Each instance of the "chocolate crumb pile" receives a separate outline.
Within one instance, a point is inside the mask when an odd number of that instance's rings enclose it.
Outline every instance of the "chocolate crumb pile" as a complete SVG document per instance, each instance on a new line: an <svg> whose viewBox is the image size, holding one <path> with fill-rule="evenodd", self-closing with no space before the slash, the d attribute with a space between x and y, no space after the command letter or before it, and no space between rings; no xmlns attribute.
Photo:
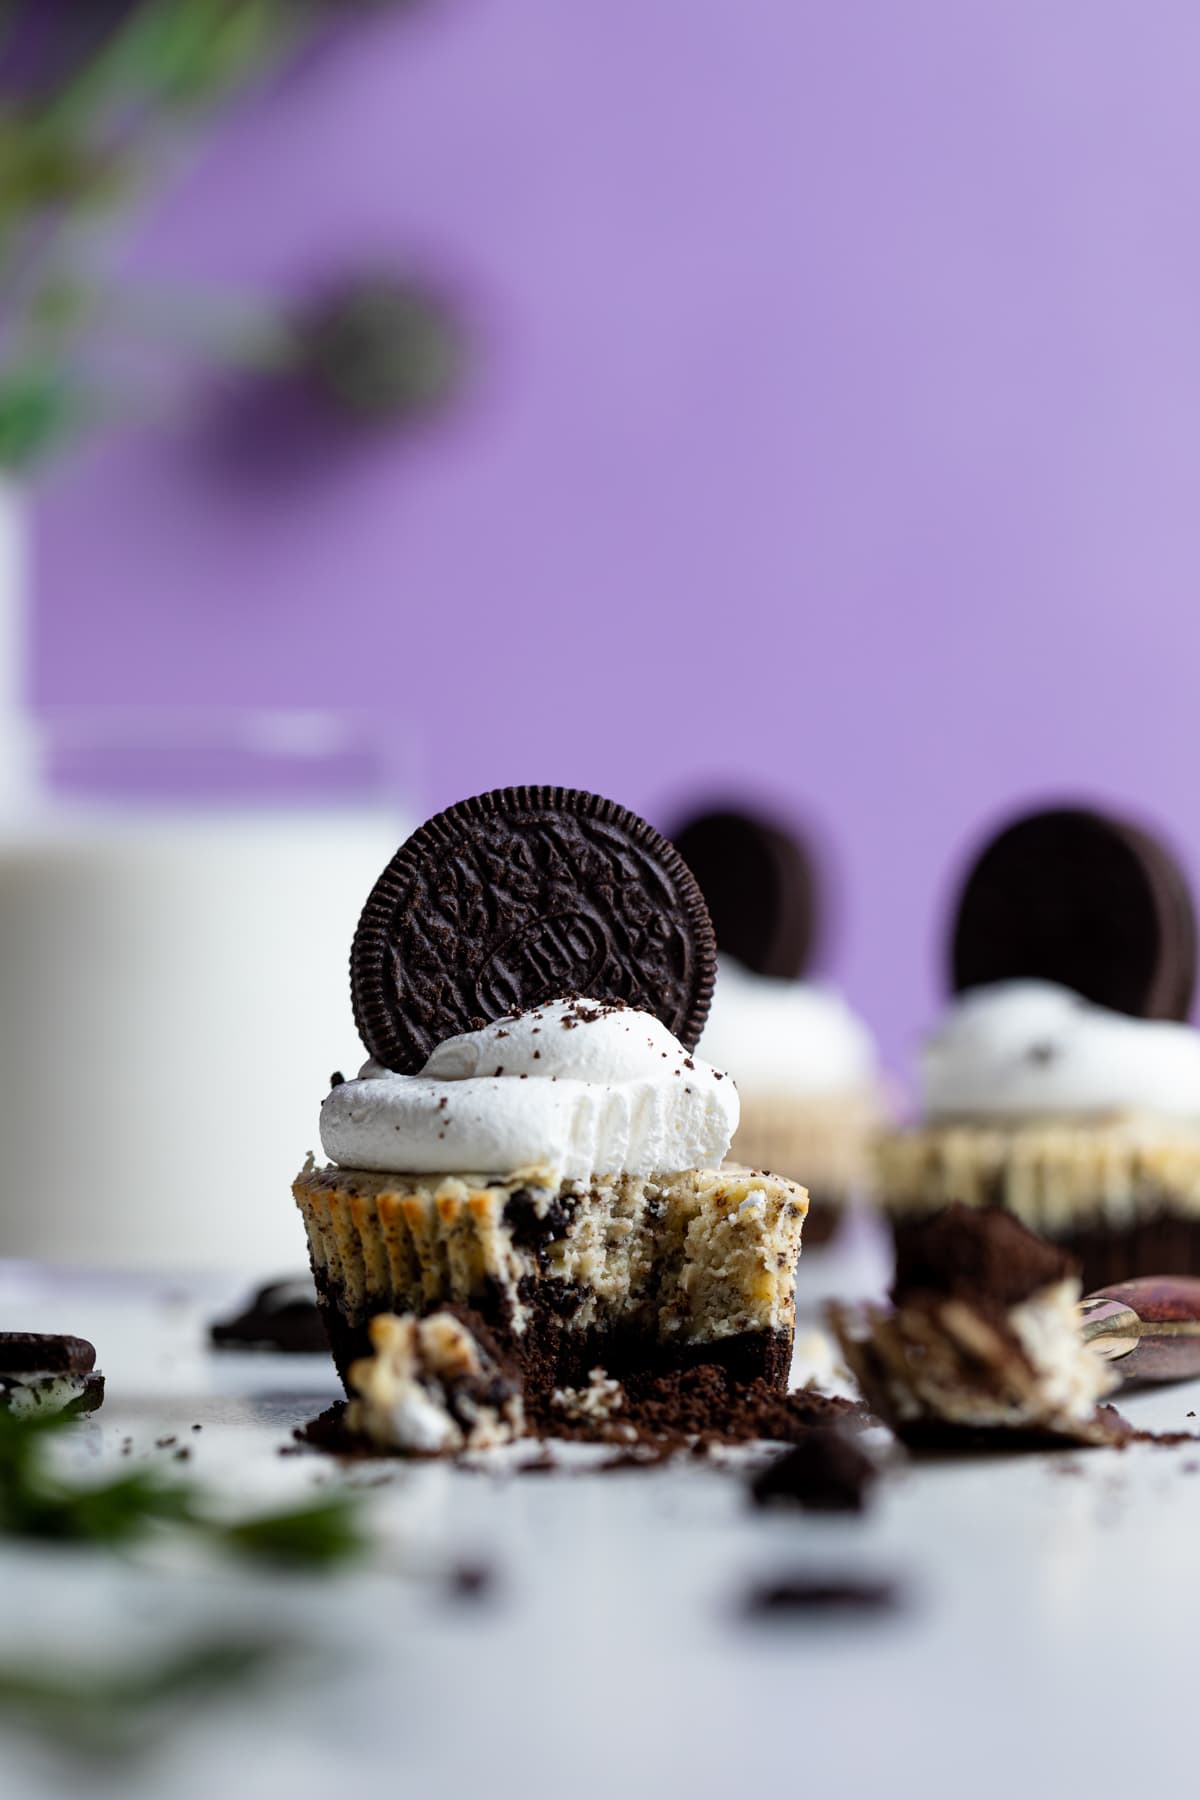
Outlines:
<svg viewBox="0 0 1200 1800"><path fill-rule="evenodd" d="M858 1403L802 1389L783 1395L763 1380L738 1385L720 1365L707 1364L665 1374L630 1377L623 1386L623 1405L604 1416L565 1412L550 1395L525 1401L530 1437L615 1445L627 1452L603 1467L644 1467L685 1450L702 1456L712 1448L765 1441L799 1445L812 1435L865 1417ZM354 1457L382 1454L345 1425L345 1403L339 1402L293 1433L298 1443L330 1454ZM537 1465L525 1464L521 1472L531 1472Z"/></svg>
<svg viewBox="0 0 1200 1800"><path fill-rule="evenodd" d="M540 1435L579 1441L624 1443L671 1449L693 1447L701 1454L710 1447L768 1440L796 1444L815 1429L829 1429L860 1410L852 1402L802 1389L784 1395L761 1379L747 1384L736 1383L719 1364L703 1364L684 1370L627 1377L624 1383L624 1405L607 1419L565 1416L559 1408L534 1402L530 1410L532 1428Z"/></svg>

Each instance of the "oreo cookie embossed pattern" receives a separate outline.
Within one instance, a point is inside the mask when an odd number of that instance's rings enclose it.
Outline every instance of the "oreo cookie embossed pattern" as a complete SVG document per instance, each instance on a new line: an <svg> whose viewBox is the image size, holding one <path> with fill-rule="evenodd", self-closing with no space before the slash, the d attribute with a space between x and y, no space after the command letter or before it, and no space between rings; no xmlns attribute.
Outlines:
<svg viewBox="0 0 1200 1800"><path fill-rule="evenodd" d="M352 994L359 1032L375 1060L400 1072L415 1073L445 1038L564 995L622 1002L657 1015L687 1049L695 1048L707 1013L715 972L715 945L703 899L679 853L645 822L608 800L573 790L534 787L494 791L460 803L430 820L397 852L368 899L355 936L351 964Z"/></svg>

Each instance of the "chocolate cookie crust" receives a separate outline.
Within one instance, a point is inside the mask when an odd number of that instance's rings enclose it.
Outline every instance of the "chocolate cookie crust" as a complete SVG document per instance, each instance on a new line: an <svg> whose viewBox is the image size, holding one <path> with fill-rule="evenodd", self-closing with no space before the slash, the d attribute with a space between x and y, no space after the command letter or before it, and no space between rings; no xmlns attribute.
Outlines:
<svg viewBox="0 0 1200 1800"><path fill-rule="evenodd" d="M1007 1309L1020 1304L1036 1292L1078 1273L1078 1266L1069 1254L1037 1237L1009 1213L998 1209L975 1209L955 1203L936 1215L898 1222L895 1233L896 1265L891 1297L898 1306L916 1295L934 1295L987 1303Z"/></svg>
<svg viewBox="0 0 1200 1800"><path fill-rule="evenodd" d="M550 786L498 789L462 802L430 819L402 846L376 883L360 918L351 954L351 985L356 1024L374 1059L401 1073L415 1073L444 1039L558 997L576 994L602 1001L621 1001L655 1014L690 1051L697 1044L707 1015L715 974L715 940L702 894L678 851L636 814L593 794Z"/></svg>
<svg viewBox="0 0 1200 1800"><path fill-rule="evenodd" d="M1169 850L1138 827L1085 808L1057 808L1027 815L1009 824L982 849L967 877L956 910L951 951L951 984L955 991L1004 980L1027 978L1059 982L1096 1004L1137 1017L1182 1020L1188 1016L1197 973L1197 926L1188 884Z"/></svg>

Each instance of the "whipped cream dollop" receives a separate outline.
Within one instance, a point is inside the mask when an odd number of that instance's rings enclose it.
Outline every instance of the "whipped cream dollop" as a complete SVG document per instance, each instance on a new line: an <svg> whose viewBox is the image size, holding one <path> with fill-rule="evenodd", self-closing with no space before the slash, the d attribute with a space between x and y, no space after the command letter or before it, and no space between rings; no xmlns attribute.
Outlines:
<svg viewBox="0 0 1200 1800"><path fill-rule="evenodd" d="M1070 990L1053 983L1029 980L999 983L966 991L956 999L943 1023L924 1045L919 1062L919 1095L924 1118L1043 1116L1137 1111L1200 1122L1200 1032L1184 1023L1136 1018L1093 1005Z"/></svg>
<svg viewBox="0 0 1200 1800"><path fill-rule="evenodd" d="M858 1089L875 1081L879 1069L873 1035L836 990L818 983L758 975L728 956L718 958L718 975L711 1009L700 1047L705 1055L729 1070L744 1088L815 1097Z"/></svg>
<svg viewBox="0 0 1200 1800"><path fill-rule="evenodd" d="M740 1109L733 1080L686 1051L659 1019L643 1011L597 1002L559 1000L444 1041L416 1076L401 1075L368 1061L357 1079L336 1085L322 1106L321 1143L331 1162L375 1172L508 1174L532 1166L548 1169L558 1181L624 1172L647 1176L721 1164L737 1126Z"/></svg>

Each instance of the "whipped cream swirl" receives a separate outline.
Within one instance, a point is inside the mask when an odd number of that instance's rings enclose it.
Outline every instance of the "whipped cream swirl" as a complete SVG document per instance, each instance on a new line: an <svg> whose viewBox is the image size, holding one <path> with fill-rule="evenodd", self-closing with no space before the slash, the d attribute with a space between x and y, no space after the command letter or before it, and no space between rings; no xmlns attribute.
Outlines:
<svg viewBox="0 0 1200 1800"><path fill-rule="evenodd" d="M558 1181L625 1172L644 1176L721 1164L737 1126L740 1110L733 1080L687 1052L656 1016L630 1008L587 1001L560 1000L443 1041L416 1076L401 1075L368 1061L357 1079L335 1086L323 1104L319 1133L326 1155L338 1165L379 1172L509 1174L532 1166L547 1170Z"/></svg>
<svg viewBox="0 0 1200 1800"><path fill-rule="evenodd" d="M878 1079L877 1056L871 1032L834 988L815 983L758 975L728 956L718 958L718 974L712 1005L700 1049L730 1071L749 1090L807 1097L840 1094L864 1088Z"/></svg>
<svg viewBox="0 0 1200 1800"><path fill-rule="evenodd" d="M1053 1116L1127 1112L1149 1113L1200 1123L1200 1033L1188 1024L1135 1018L1093 1005L1058 984L1030 980L1005 982L969 990L956 999L944 1023L924 1044L919 1067L919 1094L924 1118Z"/></svg>

